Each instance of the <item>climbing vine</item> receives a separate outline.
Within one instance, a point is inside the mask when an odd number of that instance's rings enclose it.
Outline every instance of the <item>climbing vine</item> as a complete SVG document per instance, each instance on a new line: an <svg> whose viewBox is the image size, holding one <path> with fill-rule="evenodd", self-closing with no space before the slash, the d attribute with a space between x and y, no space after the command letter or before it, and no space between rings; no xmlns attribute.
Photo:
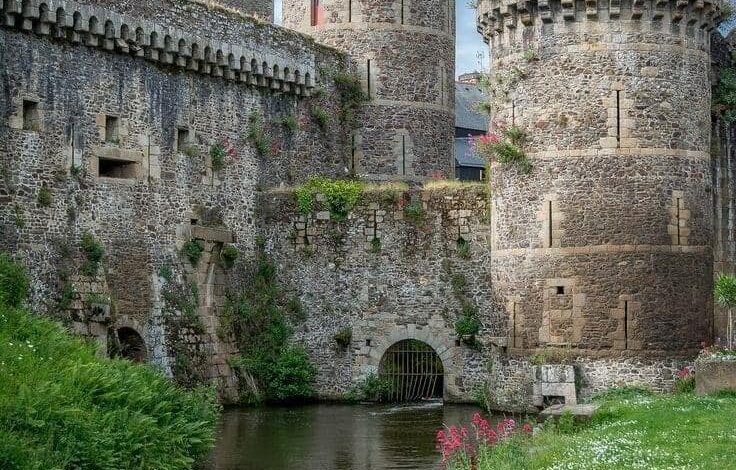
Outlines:
<svg viewBox="0 0 736 470"><path fill-rule="evenodd" d="M255 265L246 282L238 292L229 294L223 318L223 326L225 333L234 337L239 347L240 355L229 362L241 378L241 402L248 403L298 401L311 398L314 394L313 384L316 377L316 371L303 348L289 344L296 323L303 318L303 310L300 302L286 298L276 278L276 267L270 258L261 251L257 256Z"/></svg>

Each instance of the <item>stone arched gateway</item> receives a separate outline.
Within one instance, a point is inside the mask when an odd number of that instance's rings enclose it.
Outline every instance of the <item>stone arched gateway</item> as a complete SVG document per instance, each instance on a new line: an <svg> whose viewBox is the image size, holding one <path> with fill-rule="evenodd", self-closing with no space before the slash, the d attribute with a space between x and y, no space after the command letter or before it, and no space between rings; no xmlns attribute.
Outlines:
<svg viewBox="0 0 736 470"><path fill-rule="evenodd" d="M392 385L389 400L395 402L414 402L418 401L444 398L444 367L439 356L433 348L426 343L413 339L407 339L394 344L387 349L380 362L379 377Z"/></svg>
<svg viewBox="0 0 736 470"><path fill-rule="evenodd" d="M360 369L359 375L364 377L372 373L380 373L382 360L390 349L403 341L412 340L425 344L433 350L441 362L444 374L442 384L443 388L442 398L447 401L454 401L464 399L458 386L458 379L461 375L463 369L462 348L456 345L454 331L439 327L432 327L413 324L396 326L385 335L371 338L370 344L366 344L358 358Z"/></svg>
<svg viewBox="0 0 736 470"><path fill-rule="evenodd" d="M134 329L129 327L122 327L115 331L118 347L119 356L137 363L142 363L146 361L148 355L146 346L142 336Z"/></svg>

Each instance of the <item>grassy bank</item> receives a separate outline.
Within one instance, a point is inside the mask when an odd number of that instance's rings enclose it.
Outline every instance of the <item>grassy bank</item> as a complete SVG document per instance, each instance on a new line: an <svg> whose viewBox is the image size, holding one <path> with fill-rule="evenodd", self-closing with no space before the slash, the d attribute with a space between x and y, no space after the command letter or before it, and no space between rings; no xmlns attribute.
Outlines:
<svg viewBox="0 0 736 470"><path fill-rule="evenodd" d="M488 449L478 466L478 470L525 469L571 470L634 469L661 470L668 469L736 469L732 453L736 446L736 393L709 397L699 397L691 394L655 395L644 391L618 390L595 399L602 406L589 425L582 428L563 426L538 432L534 437L518 437Z"/></svg>
<svg viewBox="0 0 736 470"><path fill-rule="evenodd" d="M135 365L127 361L97 358L93 347L68 335L60 325L30 314L21 307L18 292L28 287L16 283L17 272L7 258L0 254L0 468L4 470L24 469L153 469L162 470L190 468L207 454L213 444L218 408L210 391L189 392L178 387L150 367Z"/></svg>

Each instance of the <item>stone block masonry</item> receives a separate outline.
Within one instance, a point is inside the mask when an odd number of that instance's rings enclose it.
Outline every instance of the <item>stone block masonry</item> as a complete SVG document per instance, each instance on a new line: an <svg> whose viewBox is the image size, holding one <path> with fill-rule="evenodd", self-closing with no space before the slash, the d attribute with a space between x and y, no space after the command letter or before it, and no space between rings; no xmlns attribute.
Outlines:
<svg viewBox="0 0 736 470"><path fill-rule="evenodd" d="M329 91L319 104L335 115L339 109L330 75L320 77L319 70L345 70L346 56L298 34L196 3L162 2L173 10L160 9L145 20L133 3L7 2L0 3L0 175L0 250L16 253L26 261L33 283L32 306L105 343L122 328L134 329L145 341L145 357L171 374L195 364L203 369L193 378L213 379L232 390L232 377L225 360L233 351L227 338L218 337L218 322L226 281L217 260L220 247L235 243L245 258L254 252L256 187L302 180L317 168L330 177L343 173L346 139L338 121L323 129L312 121L310 91L317 83ZM85 256L79 238L89 232L104 247L105 255L95 275L82 273ZM271 158L259 155L248 134L254 114L265 124L261 130L280 151ZM206 252L196 269L178 251L192 238L201 242ZM94 314L86 298L92 294L110 298L110 311L103 317ZM281 122L290 115L301 125L288 134ZM213 155L220 151L222 162L215 166ZM262 41L262 37L278 38L278 44ZM190 14L178 16L176 8L185 8Z"/></svg>

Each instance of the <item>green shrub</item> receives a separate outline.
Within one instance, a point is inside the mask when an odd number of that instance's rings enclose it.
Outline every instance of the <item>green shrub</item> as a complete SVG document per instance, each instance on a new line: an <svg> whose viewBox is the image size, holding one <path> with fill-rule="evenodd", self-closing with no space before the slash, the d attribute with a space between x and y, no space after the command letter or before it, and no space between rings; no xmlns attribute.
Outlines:
<svg viewBox="0 0 736 470"><path fill-rule="evenodd" d="M204 251L204 248L201 242L197 240L188 240L182 248L182 253L190 262L192 266L196 266L201 258Z"/></svg>
<svg viewBox="0 0 736 470"><path fill-rule="evenodd" d="M301 301L298 297L291 297L288 301L286 305L286 312L294 319L299 321L303 321L306 317L306 313L303 305Z"/></svg>
<svg viewBox="0 0 736 470"><path fill-rule="evenodd" d="M298 122L296 118L293 114L290 114L282 119L281 123L284 128L290 132L295 132L298 128Z"/></svg>
<svg viewBox="0 0 736 470"><path fill-rule="evenodd" d="M351 401L363 401L386 402L390 400L393 389L391 382L378 376L374 372L364 378L362 382L348 392L346 398Z"/></svg>
<svg viewBox="0 0 736 470"><path fill-rule="evenodd" d="M327 111L320 107L318 105L312 109L312 116L314 120L320 128L321 130L325 130L329 123L330 117Z"/></svg>
<svg viewBox="0 0 736 470"><path fill-rule="evenodd" d="M236 339L241 355L231 361L231 365L242 378L241 400L246 403L298 401L314 396L313 384L317 374L304 351L288 344L293 331L286 314L297 310L303 315L301 303L293 298L286 302L286 308L283 307L283 294L276 278L276 267L268 257L260 253L248 281L237 294L229 296L224 315L223 323Z"/></svg>
<svg viewBox="0 0 736 470"><path fill-rule="evenodd" d="M382 249L382 244L381 240L377 237L374 237L371 241L371 252L374 253L380 253Z"/></svg>
<svg viewBox="0 0 736 470"><path fill-rule="evenodd" d="M469 310L464 312L462 316L455 322L454 326L457 337L475 336L480 331L481 323L474 311Z"/></svg>
<svg viewBox="0 0 736 470"><path fill-rule="evenodd" d="M736 122L736 69L732 68L725 68L720 71L719 81L714 91L713 102L714 111L721 115L724 120L729 123Z"/></svg>
<svg viewBox="0 0 736 470"><path fill-rule="evenodd" d="M457 253L460 258L466 259L470 258L470 243L462 237L459 237L456 244Z"/></svg>
<svg viewBox="0 0 736 470"><path fill-rule="evenodd" d="M248 140L254 147L258 155L262 157L270 157L271 155L272 145L270 137L266 134L262 116L257 111L253 111L249 116L249 123L247 135Z"/></svg>
<svg viewBox="0 0 736 470"><path fill-rule="evenodd" d="M93 347L68 335L61 326L22 310L0 305L0 363L3 369L0 384L0 469L90 469L111 470L153 468L164 470L189 469L207 457L214 443L214 434L218 413L214 392L210 390L184 391L149 366L135 365L128 361L101 359Z"/></svg>
<svg viewBox="0 0 736 470"><path fill-rule="evenodd" d="M218 142L212 145L210 149L211 164L213 172L217 172L223 169L225 164L225 159L227 154L223 144Z"/></svg>
<svg viewBox="0 0 736 470"><path fill-rule="evenodd" d="M12 307L19 307L27 297L29 288L29 281L26 275L25 268L11 259L8 255L0 252L0 305L6 305Z"/></svg>
<svg viewBox="0 0 736 470"><path fill-rule="evenodd" d="M332 180L321 177L312 177L305 184L296 189L295 194L300 212L305 215L313 214L315 201L317 194L322 194L325 199L325 203L333 219L338 220L344 220L352 209L358 203L363 192L364 186L360 181L346 180Z"/></svg>
<svg viewBox="0 0 736 470"><path fill-rule="evenodd" d="M228 269L233 267L241 252L233 245L227 245L222 248L220 253L220 257L223 267Z"/></svg>
<svg viewBox="0 0 736 470"><path fill-rule="evenodd" d="M498 128L498 133L481 136L474 139L473 144L476 152L480 156L485 158L489 161L496 161L504 165L514 165L524 174L530 173L532 169L532 165L523 149L526 138L525 132L518 126Z"/></svg>
<svg viewBox="0 0 736 470"><path fill-rule="evenodd" d="M343 348L349 347L352 341L352 328L348 327L344 327L334 334L333 338L338 345Z"/></svg>
<svg viewBox="0 0 736 470"><path fill-rule="evenodd" d="M410 222L414 224L419 224L423 221L425 216L423 207L421 202L415 201L406 206L404 209L404 217Z"/></svg>
<svg viewBox="0 0 736 470"><path fill-rule="evenodd" d="M82 266L81 270L84 275L92 277L96 276L100 265L104 257L104 247L93 235L86 231L81 238L80 246L87 259Z"/></svg>
<svg viewBox="0 0 736 470"><path fill-rule="evenodd" d="M173 278L173 272L171 266L167 264L163 264L159 269L158 275L167 282L171 282Z"/></svg>
<svg viewBox="0 0 736 470"><path fill-rule="evenodd" d="M37 202L40 207L48 207L52 205L53 199L51 190L44 183L39 190L37 197Z"/></svg>

